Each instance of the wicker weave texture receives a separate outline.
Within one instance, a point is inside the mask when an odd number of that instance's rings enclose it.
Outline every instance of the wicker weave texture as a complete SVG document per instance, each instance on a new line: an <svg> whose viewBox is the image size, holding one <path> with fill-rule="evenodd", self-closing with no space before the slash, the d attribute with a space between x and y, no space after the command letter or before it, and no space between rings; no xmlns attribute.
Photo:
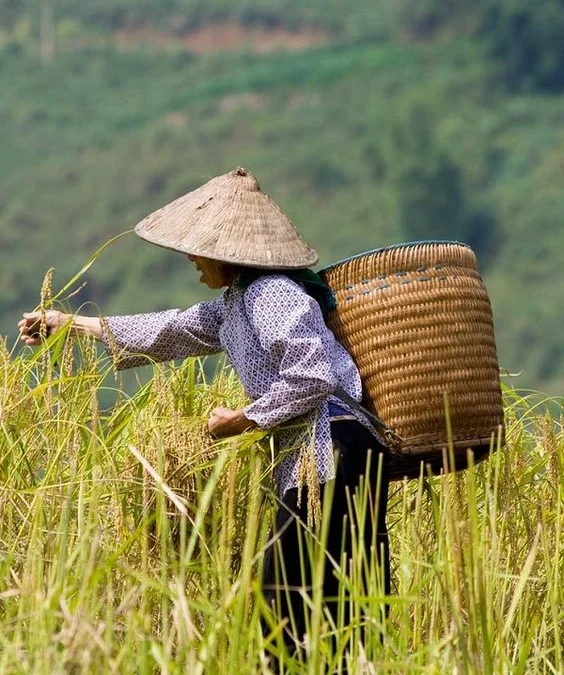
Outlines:
<svg viewBox="0 0 564 675"><path fill-rule="evenodd" d="M405 440L401 453L425 457L425 452L440 453L448 438L445 411L447 401L454 444L463 448L484 445L503 422L501 391L490 301L478 271L474 253L465 245L445 242L405 245L368 253L337 264L324 271L325 278L335 292L337 305L330 318L330 325L337 337L350 352L358 365L365 389L365 404Z"/></svg>

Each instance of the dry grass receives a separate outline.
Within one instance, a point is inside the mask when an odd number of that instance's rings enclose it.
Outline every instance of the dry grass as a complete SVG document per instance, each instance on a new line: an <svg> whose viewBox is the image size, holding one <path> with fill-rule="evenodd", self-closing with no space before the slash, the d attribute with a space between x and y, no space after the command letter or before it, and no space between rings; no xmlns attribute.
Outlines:
<svg viewBox="0 0 564 675"><path fill-rule="evenodd" d="M271 492L271 453L263 433L248 433L239 439L212 443L205 432L205 420L214 405L240 406L244 399L233 372L223 367L207 382L196 360L171 368L156 367L151 381L131 398L121 392L115 406L105 412L99 405L99 392L112 381L111 364L96 357L89 342L71 353L63 333L50 337L48 349L12 356L0 345L0 625L0 673L268 673L268 654L280 660L287 673L337 672L347 658L354 673L560 673L564 667L562 641L564 622L561 577L563 566L564 438L561 422L562 400L553 401L550 415L540 397L506 393L508 447L479 466L457 475L394 484L389 505L393 579L390 619L382 624L378 616L383 601L375 558L358 541L354 569L335 569L342 579L342 601L353 603L352 624L331 626L316 589L308 600L311 610L307 657L295 660L283 652L278 624L264 605L260 591L261 566L275 500ZM272 633L261 635L260 616L271 622ZM358 498L355 508L366 509L366 500ZM316 572L323 559L316 550Z"/></svg>

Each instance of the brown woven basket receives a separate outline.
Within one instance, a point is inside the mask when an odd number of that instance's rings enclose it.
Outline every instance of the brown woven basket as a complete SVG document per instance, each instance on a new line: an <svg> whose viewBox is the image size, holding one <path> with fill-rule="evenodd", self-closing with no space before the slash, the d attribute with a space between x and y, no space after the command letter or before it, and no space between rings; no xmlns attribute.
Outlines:
<svg viewBox="0 0 564 675"><path fill-rule="evenodd" d="M323 271L323 276L335 293L337 308L330 313L329 324L337 338L351 354L359 367L364 387L364 405L402 438L398 451L399 459L392 468L393 477L418 476L424 461L434 472L442 469L449 436L453 443L456 469L467 467L467 449L472 448L475 462L485 457L503 425L502 399L490 301L477 267L476 257L468 246L452 242L424 242L375 250L335 264ZM447 431L447 407L451 430Z"/></svg>

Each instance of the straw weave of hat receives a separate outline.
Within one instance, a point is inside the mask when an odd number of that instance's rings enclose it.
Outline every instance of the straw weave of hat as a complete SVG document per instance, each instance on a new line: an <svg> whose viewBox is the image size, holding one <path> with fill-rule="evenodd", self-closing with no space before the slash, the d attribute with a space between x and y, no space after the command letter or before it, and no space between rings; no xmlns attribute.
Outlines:
<svg viewBox="0 0 564 675"><path fill-rule="evenodd" d="M235 264L259 268L300 269L314 265L318 260L317 253L305 243L291 222L278 206L262 191L256 178L246 169L240 167L228 173L214 178L195 190L173 201L148 216L136 225L135 231L141 238L163 247L185 253Z"/></svg>

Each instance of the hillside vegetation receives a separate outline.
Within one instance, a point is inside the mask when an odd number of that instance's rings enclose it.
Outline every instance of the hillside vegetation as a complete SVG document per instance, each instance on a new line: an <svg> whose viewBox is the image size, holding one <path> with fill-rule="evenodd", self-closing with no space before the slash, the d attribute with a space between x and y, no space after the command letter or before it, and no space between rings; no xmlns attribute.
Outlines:
<svg viewBox="0 0 564 675"><path fill-rule="evenodd" d="M320 254L322 265L369 248L413 239L440 238L464 240L476 248L493 303L501 365L510 372L523 372L514 385L562 392L564 384L564 277L563 178L564 127L561 42L554 37L564 14L564 3L551 0L532 13L522 1L481 0L469 11L464 3L427 0L410 13L408 2L335 2L205 2L173 0L158 6L129 0L95 3L44 0L42 13L36 3L0 0L0 252L0 331L13 339L19 311L36 305L45 269L56 267L56 284L62 285L103 241L130 228L145 214L217 174L240 164L251 168ZM115 244L88 274L88 285L70 300L73 307L93 301L105 314L185 305L204 295L182 257L145 245L129 235ZM190 50L190 35L217 23L247 30L235 52L196 53ZM303 48L263 53L250 36L281 32L318 36Z"/></svg>

